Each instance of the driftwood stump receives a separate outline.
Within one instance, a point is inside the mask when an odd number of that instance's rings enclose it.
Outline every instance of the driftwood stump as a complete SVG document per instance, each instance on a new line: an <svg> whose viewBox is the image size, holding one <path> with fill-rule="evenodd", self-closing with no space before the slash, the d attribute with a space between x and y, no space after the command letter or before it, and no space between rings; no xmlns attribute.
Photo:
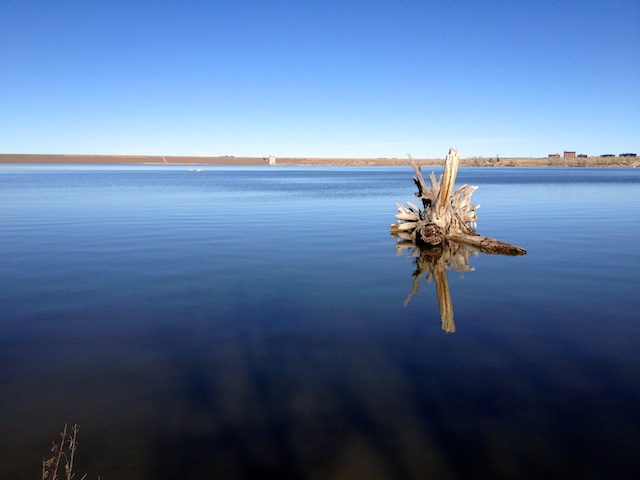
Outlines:
<svg viewBox="0 0 640 480"><path fill-rule="evenodd" d="M429 186L425 181L420 168L409 155L415 174L414 181L418 190L415 195L420 199L422 207L407 201L407 207L397 204L398 213L395 218L399 221L391 225L391 234L401 240L396 245L396 251L398 255L407 250L415 257L416 270L413 274L412 289L405 301L405 306L418 290L420 279L426 275L427 281L435 282L442 329L448 333L455 332L453 306L447 278L447 271L467 272L474 270L469 264L469 258L479 253L510 255L523 255L527 252L520 247L491 238L478 235L475 231L477 219L477 207L471 203L471 196L478 187L465 185L453 191L458 168L460 155L458 151L451 149L446 159L443 174L436 180L433 171L429 177Z"/></svg>
<svg viewBox="0 0 640 480"><path fill-rule="evenodd" d="M437 179L432 171L429 177L430 185L425 182L420 166L415 163L410 155L408 155L415 173L414 182L418 190L415 195L422 202L422 208L411 202L407 202L407 207L396 203L398 211L396 218L399 222L391 225L391 234L420 246L437 246L448 240L471 245L483 252L507 255L523 255L527 252L520 247L476 234L475 227L477 220L477 207L471 203L470 198L478 187L465 185L453 191L459 165L460 152L451 148L446 159L443 174Z"/></svg>

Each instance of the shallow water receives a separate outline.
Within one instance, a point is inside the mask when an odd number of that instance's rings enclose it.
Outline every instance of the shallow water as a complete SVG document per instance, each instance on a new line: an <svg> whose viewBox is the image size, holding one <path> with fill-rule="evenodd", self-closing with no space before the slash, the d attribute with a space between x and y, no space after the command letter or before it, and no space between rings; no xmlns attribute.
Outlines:
<svg viewBox="0 0 640 480"><path fill-rule="evenodd" d="M414 200L411 168L203 167L202 173L188 172L185 167L61 166L0 166L0 415L0 478L37 478L50 442L65 423L81 425L76 471L103 478L259 478L269 474L284 478L468 478L477 476L535 478L564 475L579 478L624 478L640 469L640 355L639 300L640 171L633 169L460 169L457 184L477 184L478 232L527 248L524 257L477 255L468 260L475 271L448 273L456 333L442 331L435 285L423 279L405 307L405 299L411 290L416 258L396 254L396 240L388 234L396 203Z"/></svg>

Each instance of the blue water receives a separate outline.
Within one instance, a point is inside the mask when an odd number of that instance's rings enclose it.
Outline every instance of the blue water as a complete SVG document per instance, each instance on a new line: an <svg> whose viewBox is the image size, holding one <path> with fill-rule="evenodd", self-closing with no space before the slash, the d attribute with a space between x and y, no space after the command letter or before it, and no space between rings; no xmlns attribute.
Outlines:
<svg viewBox="0 0 640 480"><path fill-rule="evenodd" d="M527 256L472 255L472 272L449 271L447 277L454 312L455 334L442 331L435 284L424 277L405 307L416 269L414 256L396 255L396 239L388 235L396 204L415 200L411 168L206 167L198 174L183 167L125 166L3 166L0 174L0 478L37 478L50 444L65 423L81 425L75 470L92 478L262 478L269 474L282 478L630 478L640 469L640 297L638 293L640 261L640 172L636 169L462 168L456 184L477 184L478 232L526 248Z"/></svg>

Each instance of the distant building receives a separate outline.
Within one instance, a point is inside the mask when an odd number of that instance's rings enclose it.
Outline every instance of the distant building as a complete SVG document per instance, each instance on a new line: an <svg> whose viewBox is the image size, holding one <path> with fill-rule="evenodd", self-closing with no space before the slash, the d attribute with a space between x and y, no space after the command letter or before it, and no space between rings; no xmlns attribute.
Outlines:
<svg viewBox="0 0 640 480"><path fill-rule="evenodd" d="M564 153L563 157L566 158L575 158L576 156L576 152L574 151L564 151Z"/></svg>
<svg viewBox="0 0 640 480"><path fill-rule="evenodd" d="M620 157L635 157L637 156L636 153L622 153L621 152Z"/></svg>
<svg viewBox="0 0 640 480"><path fill-rule="evenodd" d="M584 154L580 154L576 157L581 158L588 158L588 155Z"/></svg>
<svg viewBox="0 0 640 480"><path fill-rule="evenodd" d="M549 154L548 157L551 158L559 158L560 156L560 154L556 153L554 154Z"/></svg>
<svg viewBox="0 0 640 480"><path fill-rule="evenodd" d="M269 155L268 160L268 164L271 165L276 165L276 159L275 155Z"/></svg>

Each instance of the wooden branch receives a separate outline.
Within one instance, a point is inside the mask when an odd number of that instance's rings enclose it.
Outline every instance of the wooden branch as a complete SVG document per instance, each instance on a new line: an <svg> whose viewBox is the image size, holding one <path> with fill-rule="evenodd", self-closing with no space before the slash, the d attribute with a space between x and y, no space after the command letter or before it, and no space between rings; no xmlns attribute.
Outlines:
<svg viewBox="0 0 640 480"><path fill-rule="evenodd" d="M450 149L446 160L443 175L440 184L440 190L436 202L434 210L435 212L435 218L432 220L436 223L446 222L446 214L451 201L451 195L457 174L459 163L460 153L458 150Z"/></svg>
<svg viewBox="0 0 640 480"><path fill-rule="evenodd" d="M422 175L421 169L419 165L418 166L409 153L407 155L412 165L414 172L416 175L415 181L419 190L417 196L421 195L428 190L428 189Z"/></svg>
<svg viewBox="0 0 640 480"><path fill-rule="evenodd" d="M476 191L478 187L465 184L454 192L452 198L453 210L458 213L461 219L465 223L471 223L475 224L477 220L477 209L480 206L474 206L470 200L471 195Z"/></svg>
<svg viewBox="0 0 640 480"><path fill-rule="evenodd" d="M407 154L408 157L412 165L415 175L413 179L418 191L415 195L422 201L425 214L428 214L435 203L436 197L430 188L427 186L422 174L420 166L416 164L411 155Z"/></svg>
<svg viewBox="0 0 640 480"><path fill-rule="evenodd" d="M461 233L456 233L447 235L447 239L467 244L477 248L484 253L517 256L526 254L526 250L520 247L491 238L475 234L470 235Z"/></svg>
<svg viewBox="0 0 640 480"><path fill-rule="evenodd" d="M435 174L432 170L429 175L429 178L431 186L430 190L433 196L433 202L434 206L440 191L440 184L442 179L442 175L441 174L437 180L436 179Z"/></svg>

